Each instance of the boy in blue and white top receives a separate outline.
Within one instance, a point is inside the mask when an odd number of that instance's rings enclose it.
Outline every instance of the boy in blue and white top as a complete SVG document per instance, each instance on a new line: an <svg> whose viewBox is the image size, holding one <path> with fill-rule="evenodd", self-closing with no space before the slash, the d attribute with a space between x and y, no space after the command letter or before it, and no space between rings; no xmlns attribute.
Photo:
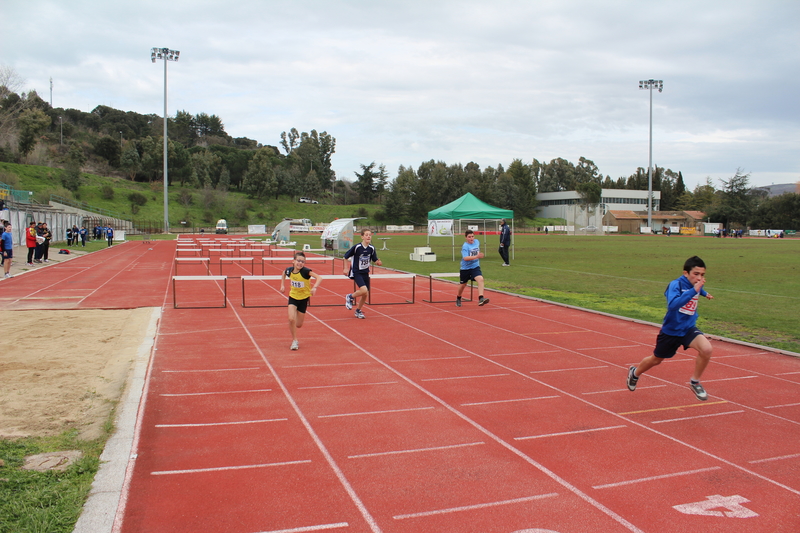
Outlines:
<svg viewBox="0 0 800 533"><path fill-rule="evenodd" d="M478 285L478 305L482 306L489 303L489 299L484 298L484 279L480 267L480 259L484 257L484 253L480 251L480 242L475 237L473 230L469 229L465 231L465 242L462 246L461 252L462 258L460 268L460 282L456 302L456 307L461 307L462 303L462 295L466 286L469 281L476 281Z"/></svg>
<svg viewBox="0 0 800 533"><path fill-rule="evenodd" d="M673 357L677 351L678 347L683 346L684 350L691 348L697 351L693 375L690 382L690 386L698 399L703 401L707 400L707 394L699 381L710 360L712 353L711 343L696 326L698 316L697 309L699 297L703 296L710 300L714 297L704 290L706 265L701 258L694 256L685 261L683 275L670 283L665 292L667 303L667 310L662 327L658 335L653 355L644 358L638 366L629 368L627 383L629 390L634 391L641 374L658 365L665 359Z"/></svg>
<svg viewBox="0 0 800 533"><path fill-rule="evenodd" d="M351 247L344 255L345 263L344 274L353 279L358 288L354 293L346 295L345 305L348 310L352 309L353 305L356 304L356 309L354 313L356 318L365 319L362 308L367 298L370 286L370 280L369 275L370 263L373 262L378 266L382 266L382 262L378 259L375 248L371 245L372 231L364 228L361 232L362 242Z"/></svg>

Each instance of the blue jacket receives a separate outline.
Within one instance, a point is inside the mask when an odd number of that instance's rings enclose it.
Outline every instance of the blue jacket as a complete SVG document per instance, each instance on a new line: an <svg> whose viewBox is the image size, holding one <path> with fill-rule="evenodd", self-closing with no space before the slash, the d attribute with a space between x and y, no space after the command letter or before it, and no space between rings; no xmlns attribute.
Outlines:
<svg viewBox="0 0 800 533"><path fill-rule="evenodd" d="M507 249L511 244L511 232L509 227L507 223L501 226L500 239L500 243L504 245Z"/></svg>
<svg viewBox="0 0 800 533"><path fill-rule="evenodd" d="M661 330L666 334L674 336L684 336L691 328L695 327L698 318L697 307L699 297L707 294L703 288L698 294L692 284L686 276L683 275L669 283L665 293L667 304L667 311L664 317Z"/></svg>

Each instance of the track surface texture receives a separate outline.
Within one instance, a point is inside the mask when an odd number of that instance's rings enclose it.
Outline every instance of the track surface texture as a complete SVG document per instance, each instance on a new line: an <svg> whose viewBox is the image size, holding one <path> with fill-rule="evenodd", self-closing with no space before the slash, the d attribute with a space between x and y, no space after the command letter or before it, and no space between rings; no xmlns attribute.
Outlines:
<svg viewBox="0 0 800 533"><path fill-rule="evenodd" d="M241 307L240 265L229 264L226 307L174 309L173 298L212 306L222 302L224 287L217 281L191 281L173 290L176 243L160 242L149 245L129 243L50 272L51 286L33 288L34 276L4 286L6 309L20 309L45 296L54 308L162 306L123 493L116 511L115 532L277 532L550 533L638 531L647 532L800 532L800 360L763 349L713 339L714 355L703 379L709 401L697 401L688 386L694 354L683 351L642 377L634 393L624 386L627 368L651 352L657 327L487 290L490 304L479 307L475 301L454 306L455 284L434 280L435 305L428 303L428 278L418 278L414 305L366 305L362 321L344 308L344 295L353 284L336 276L324 281L299 332L300 350L291 351L284 296L278 292L279 281L265 281L247 291L270 307ZM399 303L411 298L410 280L387 278L373 281L373 303ZM279 273L280 265L269 263L263 274Z"/></svg>

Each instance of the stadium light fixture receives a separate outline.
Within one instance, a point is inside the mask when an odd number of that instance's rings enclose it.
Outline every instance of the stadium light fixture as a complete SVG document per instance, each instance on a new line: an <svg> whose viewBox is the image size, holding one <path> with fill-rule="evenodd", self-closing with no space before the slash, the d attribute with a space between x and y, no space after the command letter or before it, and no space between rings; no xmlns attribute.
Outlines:
<svg viewBox="0 0 800 533"><path fill-rule="evenodd" d="M154 64L158 60L164 60L164 115L163 138L163 174L164 196L164 229L165 233L169 234L168 205L168 137L167 124L168 120L167 109L167 65L169 61L179 61L180 51L163 48L154 47L151 51L151 60Z"/></svg>
<svg viewBox="0 0 800 533"><path fill-rule="evenodd" d="M654 88L658 90L659 93L663 91L663 80L658 80L651 79L647 80L639 80L639 90L649 90L650 94L650 109L649 132L649 154L648 177L648 227L652 229L652 207L653 201L652 178L652 100L652 92Z"/></svg>

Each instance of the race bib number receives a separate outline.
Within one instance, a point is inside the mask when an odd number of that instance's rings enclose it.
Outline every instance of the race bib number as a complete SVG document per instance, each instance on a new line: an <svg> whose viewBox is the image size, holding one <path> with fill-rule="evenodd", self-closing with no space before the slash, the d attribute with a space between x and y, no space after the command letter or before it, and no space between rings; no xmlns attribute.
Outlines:
<svg viewBox="0 0 800 533"><path fill-rule="evenodd" d="M305 287L305 282L303 281L291 280L291 287L299 289L301 289Z"/></svg>
<svg viewBox="0 0 800 533"><path fill-rule="evenodd" d="M698 303L698 295L695 295L692 300L691 300L680 309L679 308L679 312L684 314L691 315L695 315Z"/></svg>
<svg viewBox="0 0 800 533"><path fill-rule="evenodd" d="M368 255L363 255L359 257L358 270L365 271L363 270L368 270L370 266L370 256Z"/></svg>
<svg viewBox="0 0 800 533"><path fill-rule="evenodd" d="M472 248L474 249L470 249L470 256L477 256L479 253L479 248Z"/></svg>

